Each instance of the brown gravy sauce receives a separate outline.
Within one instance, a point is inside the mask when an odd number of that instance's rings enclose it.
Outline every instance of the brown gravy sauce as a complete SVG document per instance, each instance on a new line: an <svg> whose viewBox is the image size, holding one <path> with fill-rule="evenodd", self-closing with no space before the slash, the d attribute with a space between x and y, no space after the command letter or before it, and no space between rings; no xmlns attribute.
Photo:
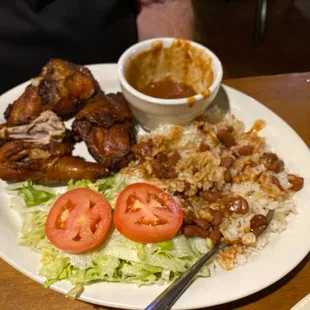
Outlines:
<svg viewBox="0 0 310 310"><path fill-rule="evenodd" d="M193 46L189 41L175 39L170 47L165 47L161 40L155 41L149 49L138 54L130 58L125 75L128 82L131 86L140 92L156 98L167 99L176 99L187 98L187 102L190 107L196 102L195 95L200 94L206 99L210 94L209 88L213 81L213 72L211 67L212 59L202 50Z"/></svg>
<svg viewBox="0 0 310 310"><path fill-rule="evenodd" d="M160 81L154 82L149 83L149 84L142 88L138 88L138 91L142 92L142 93L152 97L166 99L175 99L191 97L196 95L197 94L193 87L184 83L174 81L168 78Z"/></svg>
<svg viewBox="0 0 310 310"><path fill-rule="evenodd" d="M263 129L265 128L266 124L264 120L260 120L260 119L256 121L255 122L252 127L247 133L249 134L253 132L257 132L257 133Z"/></svg>

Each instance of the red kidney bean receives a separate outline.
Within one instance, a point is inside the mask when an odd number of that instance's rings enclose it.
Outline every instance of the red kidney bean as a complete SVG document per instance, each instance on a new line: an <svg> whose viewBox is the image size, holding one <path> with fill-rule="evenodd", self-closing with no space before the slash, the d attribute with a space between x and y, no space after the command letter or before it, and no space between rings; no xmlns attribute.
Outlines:
<svg viewBox="0 0 310 310"><path fill-rule="evenodd" d="M210 146L206 143L207 142L201 141L199 148L200 153L201 152L204 152L210 150Z"/></svg>
<svg viewBox="0 0 310 310"><path fill-rule="evenodd" d="M217 200L222 198L222 194L219 192L215 192L209 191L207 192L203 192L202 197L208 202L212 203L217 201Z"/></svg>
<svg viewBox="0 0 310 310"><path fill-rule="evenodd" d="M194 215L193 211L187 209L183 210L185 209L182 209L184 222L187 224L192 224L194 221Z"/></svg>
<svg viewBox="0 0 310 310"><path fill-rule="evenodd" d="M224 157L221 160L220 166L221 165L223 167L227 168L231 168L234 162L234 159L232 157L228 156Z"/></svg>
<svg viewBox="0 0 310 310"><path fill-rule="evenodd" d="M168 157L167 162L167 167L170 168L176 165L177 162L181 159L180 155L176 150L172 155Z"/></svg>
<svg viewBox="0 0 310 310"><path fill-rule="evenodd" d="M261 214L257 214L251 219L250 224L251 229L255 234L255 231L257 231L261 229L261 228L267 224L267 220L266 216L265 216Z"/></svg>
<svg viewBox="0 0 310 310"><path fill-rule="evenodd" d="M266 152L268 153L264 153L263 158L265 158L268 164L271 164L277 160L278 160L278 156L274 153Z"/></svg>
<svg viewBox="0 0 310 310"><path fill-rule="evenodd" d="M304 184L304 178L296 176L297 175L289 174L288 176L288 180L292 185L290 189L296 191L298 191L302 189Z"/></svg>
<svg viewBox="0 0 310 310"><path fill-rule="evenodd" d="M196 225L186 225L183 229L183 234L188 237L196 237L207 238L209 235L209 231L205 230L200 227Z"/></svg>
<svg viewBox="0 0 310 310"><path fill-rule="evenodd" d="M217 136L218 138L225 147L230 148L236 144L235 140L232 134L227 130L222 129L218 131Z"/></svg>
<svg viewBox="0 0 310 310"><path fill-rule="evenodd" d="M159 159L155 159L151 161L151 164L155 175L158 176L160 175L162 169L162 165Z"/></svg>
<svg viewBox="0 0 310 310"><path fill-rule="evenodd" d="M232 133L234 129L233 126L227 126L226 129L228 131L231 133Z"/></svg>
<svg viewBox="0 0 310 310"><path fill-rule="evenodd" d="M267 163L267 169L276 173L278 173L284 170L284 163L281 159L280 161L278 157L276 154L272 153L264 153L263 158L266 159Z"/></svg>
<svg viewBox="0 0 310 310"><path fill-rule="evenodd" d="M254 150L254 146L250 145L246 145L241 147L238 149L238 154L242 156L245 156L252 155Z"/></svg>
<svg viewBox="0 0 310 310"><path fill-rule="evenodd" d="M230 171L226 170L228 171L225 171L224 175L224 179L226 183L231 183L233 179L232 178Z"/></svg>
<svg viewBox="0 0 310 310"><path fill-rule="evenodd" d="M216 227L220 225L222 223L223 215L222 211L218 210L214 210L212 213L213 217L212 221L210 222L211 226Z"/></svg>
<svg viewBox="0 0 310 310"><path fill-rule="evenodd" d="M161 171L161 173L160 177L164 179L172 179L177 177L178 175L176 171L172 168L171 169L167 169L163 168Z"/></svg>
<svg viewBox="0 0 310 310"><path fill-rule="evenodd" d="M234 196L231 196L226 198L225 203L225 205L229 212L236 214L245 214L247 213L249 209L248 202L242 197L238 195Z"/></svg>
<svg viewBox="0 0 310 310"><path fill-rule="evenodd" d="M210 226L209 222L207 220L203 219L194 219L194 221L197 225L205 230L208 230Z"/></svg>
<svg viewBox="0 0 310 310"><path fill-rule="evenodd" d="M158 155L157 153L156 159L157 159L162 163L166 163L168 159L168 155L165 153L159 153Z"/></svg>
<svg viewBox="0 0 310 310"><path fill-rule="evenodd" d="M209 235L209 237L213 243L213 244L217 245L215 244L218 244L221 238L221 232L219 230L215 229L211 231Z"/></svg>
<svg viewBox="0 0 310 310"><path fill-rule="evenodd" d="M151 164L153 169L154 174L159 178L168 179L176 178L178 175L173 168L167 169L169 168L164 167L164 166L161 161L157 158L153 160L152 160Z"/></svg>
<svg viewBox="0 0 310 310"><path fill-rule="evenodd" d="M273 172L278 173L284 170L284 162L281 160L277 160L275 161L271 164L268 166L268 170L273 171Z"/></svg>

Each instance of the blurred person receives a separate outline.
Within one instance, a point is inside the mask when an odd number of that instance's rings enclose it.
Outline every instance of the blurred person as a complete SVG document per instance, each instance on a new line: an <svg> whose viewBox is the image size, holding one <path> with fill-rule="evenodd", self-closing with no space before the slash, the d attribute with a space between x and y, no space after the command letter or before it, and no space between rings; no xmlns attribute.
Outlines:
<svg viewBox="0 0 310 310"><path fill-rule="evenodd" d="M141 4L141 11L137 19L139 40L143 40L156 37L175 37L193 40L193 26L194 14L191 0L140 0Z"/></svg>
<svg viewBox="0 0 310 310"><path fill-rule="evenodd" d="M0 5L0 66L2 76L0 86L0 93L30 78L38 75L43 65L51 58L60 58L80 64L103 63L111 63L116 62L122 53L130 46L140 40L156 37L171 36L192 39L192 24L193 12L190 0L1 0Z"/></svg>

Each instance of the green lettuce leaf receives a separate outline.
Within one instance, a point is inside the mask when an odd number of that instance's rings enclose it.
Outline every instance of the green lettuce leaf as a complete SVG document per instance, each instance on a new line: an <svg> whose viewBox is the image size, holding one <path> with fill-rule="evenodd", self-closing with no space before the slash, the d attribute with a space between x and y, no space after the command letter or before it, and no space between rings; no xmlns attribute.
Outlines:
<svg viewBox="0 0 310 310"><path fill-rule="evenodd" d="M44 254L41 260L42 264L41 268L40 269L40 275L41 275L47 279L44 283L44 287L48 287L56 282L61 280L70 278L71 274L70 260L69 258L65 258L60 255L58 257L57 253L53 255L51 254Z"/></svg>
<svg viewBox="0 0 310 310"><path fill-rule="evenodd" d="M72 299L78 298L84 290L84 287L82 283L77 283L66 295L67 298Z"/></svg>
<svg viewBox="0 0 310 310"><path fill-rule="evenodd" d="M47 191L42 189L38 189L38 186L34 186L30 180L26 186L25 185L21 188L18 191L18 195L22 197L27 207L30 207L42 204L44 204L50 200L55 198L56 195L50 191Z"/></svg>
<svg viewBox="0 0 310 310"><path fill-rule="evenodd" d="M25 215L20 235L21 239L21 240L20 244L26 246L30 247L34 250L42 250L41 245L39 245L40 242L46 238L45 233L45 223L47 218L47 214L44 212L32 212L25 214Z"/></svg>
<svg viewBox="0 0 310 310"><path fill-rule="evenodd" d="M166 241L158 243L157 242L157 246L164 250L168 250L172 249L173 245L173 242L170 240Z"/></svg>
<svg viewBox="0 0 310 310"><path fill-rule="evenodd" d="M116 175L97 181L98 187L98 191L103 194L110 203L114 201L117 197L123 188L127 186L129 181L125 176L120 174L116 174Z"/></svg>
<svg viewBox="0 0 310 310"><path fill-rule="evenodd" d="M78 188L89 188L99 192L109 201L112 207L114 207L115 201L118 195L121 191L128 183L129 182L128 178L120 174L116 174L116 175L99 180L95 182L94 183L88 180L80 180L76 182L70 181L68 184L68 190L70 190Z"/></svg>
<svg viewBox="0 0 310 310"><path fill-rule="evenodd" d="M72 180L69 181L68 186L68 190L71 190L79 188L92 188L90 187L95 186L90 180L82 179L83 180L79 180L75 182Z"/></svg>

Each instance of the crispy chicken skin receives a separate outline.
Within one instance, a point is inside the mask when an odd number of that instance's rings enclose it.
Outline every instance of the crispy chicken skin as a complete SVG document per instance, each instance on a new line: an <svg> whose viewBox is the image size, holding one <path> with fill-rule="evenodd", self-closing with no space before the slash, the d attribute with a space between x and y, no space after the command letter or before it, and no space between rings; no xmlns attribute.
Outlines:
<svg viewBox="0 0 310 310"><path fill-rule="evenodd" d="M66 118L72 116L91 98L100 90L97 82L93 77L91 73L86 67L78 65L59 59L52 59L42 69L41 75L33 80L31 85L27 86L25 92L12 104L10 104L5 112L5 117L9 125L17 125L26 124L35 118L42 112L48 110L53 110L59 117Z"/></svg>
<svg viewBox="0 0 310 310"><path fill-rule="evenodd" d="M14 182L23 181L30 179L37 183L46 184L65 184L71 180L88 179L92 181L107 176L109 172L102 164L87 162L80 158L76 157L70 155L72 150L71 145L62 143L52 142L47 145L41 145L33 143L28 143L21 141L9 141L0 148L0 178L9 182Z"/></svg>
<svg viewBox="0 0 310 310"><path fill-rule="evenodd" d="M16 141L10 141L4 144L0 149L0 163L7 163L20 162L25 163L25 165L33 160L37 160L46 159L52 157L60 157L66 155L71 155L72 151L72 144L59 143L55 141L51 141L48 145L44 145L36 143L31 143L20 141L14 140Z"/></svg>
<svg viewBox="0 0 310 310"><path fill-rule="evenodd" d="M111 94L106 95L102 94L98 95L89 102L77 115L72 127L73 133L78 139L82 139L87 145L89 151L95 159L113 171L115 171L127 165L133 157L131 150L133 139L133 134L134 126L132 114L125 99L121 93Z"/></svg>
<svg viewBox="0 0 310 310"><path fill-rule="evenodd" d="M112 170L118 170L118 169L126 166L133 157L131 153L131 141L129 133L131 129L129 124L116 124L111 127L107 129L100 127L92 127L88 134L84 136L84 140L88 147L89 152L96 160Z"/></svg>
<svg viewBox="0 0 310 310"><path fill-rule="evenodd" d="M116 123L132 122L133 117L125 98L121 93L105 95L101 93L91 100L89 102L76 116L76 121L86 121L92 124L96 124L105 128L109 128Z"/></svg>
<svg viewBox="0 0 310 310"><path fill-rule="evenodd" d="M25 91L14 103L9 105L4 113L8 125L14 126L28 123L39 115L44 109L41 98L38 93L39 88L32 85L28 85L25 90Z"/></svg>
<svg viewBox="0 0 310 310"><path fill-rule="evenodd" d="M69 180L78 180L85 179L89 180L93 182L98 179L103 178L109 175L109 170L99 163L87 162L80 158L71 156L65 156L55 161L51 160L46 164L45 168L46 174L43 179L43 183L47 184L56 183L65 183L67 184Z"/></svg>
<svg viewBox="0 0 310 310"><path fill-rule="evenodd" d="M58 115L62 117L72 116L72 114L76 113L86 101L92 97L98 91L99 87L96 81L89 70L85 67L57 59L51 59L42 70L41 75L44 79L40 82L39 89L39 94L43 101L45 107L53 111Z"/></svg>

